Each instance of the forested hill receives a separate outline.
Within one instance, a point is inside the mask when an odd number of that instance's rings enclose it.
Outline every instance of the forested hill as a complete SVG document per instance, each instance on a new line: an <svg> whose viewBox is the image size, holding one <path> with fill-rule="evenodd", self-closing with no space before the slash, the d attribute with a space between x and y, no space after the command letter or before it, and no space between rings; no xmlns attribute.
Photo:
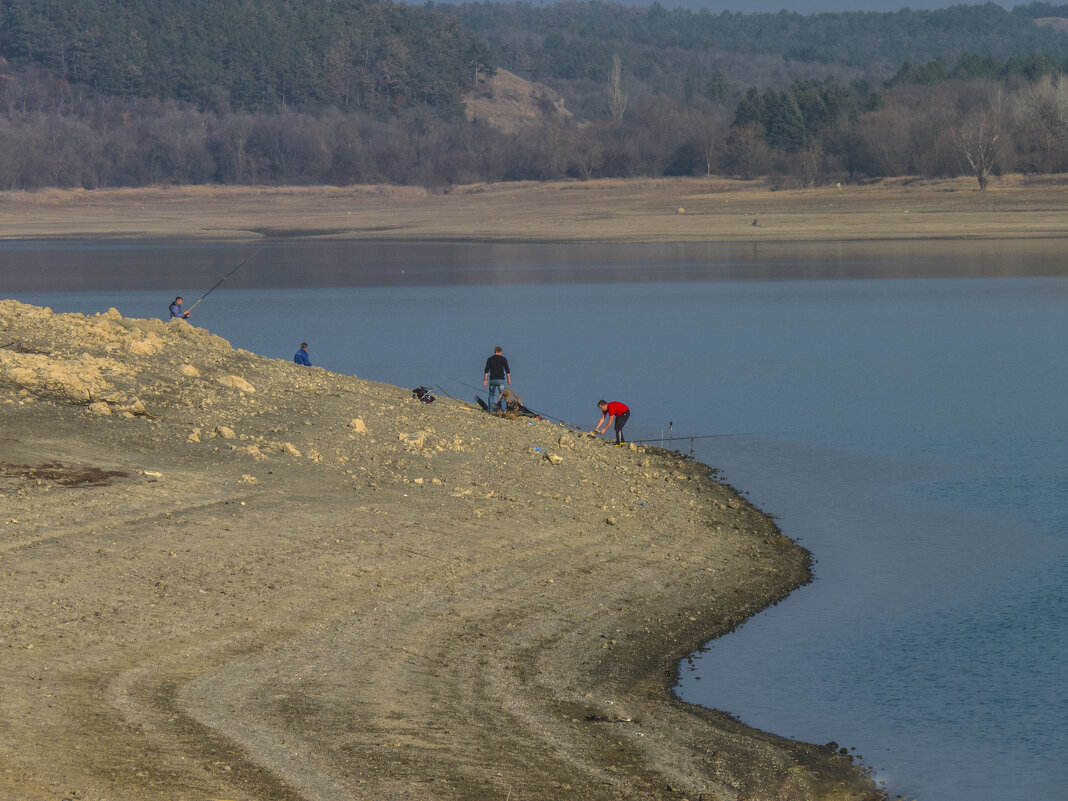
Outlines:
<svg viewBox="0 0 1068 801"><path fill-rule="evenodd" d="M771 56L798 62L852 68L871 77L886 77L907 61L914 63L940 58L953 63L964 53L978 53L1003 60L1040 52L1062 62L1068 55L1068 37L1054 26L1037 24L1035 20L1068 17L1068 7L1037 3L1008 10L993 3L957 6L942 10L904 10L889 13L857 12L804 15L788 12L750 14L666 9L656 4L641 9L600 2L569 1L542 6L488 2L460 4L454 10L465 27L493 44L497 58L506 69L530 69L536 78L600 78L613 52L634 55L639 72L650 74L682 62L712 59L732 75L745 74L744 55Z"/></svg>
<svg viewBox="0 0 1068 801"><path fill-rule="evenodd" d="M192 102L201 107L253 111L275 111L292 104L317 104L382 113L416 102L456 112L461 92L473 84L476 67L485 62L484 48L452 18L436 11L399 4L356 0L49 0L0 0L0 53L12 66L40 66L74 84L105 96L168 98Z"/></svg>
<svg viewBox="0 0 1068 801"><path fill-rule="evenodd" d="M1007 10L992 3L931 11L747 14L629 7L601 2L406 4L382 0L0 0L0 190L60 186L98 187L169 183L310 184L394 183L441 187L486 181L674 175L727 174L789 186L905 175L975 175L981 187L1000 172L1068 173L1068 6L1036 3Z"/></svg>
<svg viewBox="0 0 1068 801"><path fill-rule="evenodd" d="M387 114L412 104L429 105L447 116L459 110L459 96L477 81L477 69L498 65L534 81L602 81L615 54L623 58L631 77L647 82L651 90L671 94L681 90L726 100L728 79L760 87L831 74L880 81L895 73L904 62L955 61L966 52L1003 60L1040 53L1060 64L1068 58L1068 33L1035 20L1068 18L1068 7L1036 2L1010 11L992 3L930 11L748 14L665 9L657 4L642 8L575 0L545 5L492 2L417 6L367 0L0 0L0 56L16 69L38 67L102 97L177 99L208 108L250 112L275 111L289 106L314 105Z"/></svg>

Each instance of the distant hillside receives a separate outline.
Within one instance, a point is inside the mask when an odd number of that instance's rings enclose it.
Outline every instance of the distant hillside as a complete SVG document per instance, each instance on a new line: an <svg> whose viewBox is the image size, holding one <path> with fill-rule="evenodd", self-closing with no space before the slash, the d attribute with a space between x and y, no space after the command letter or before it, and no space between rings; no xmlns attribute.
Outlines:
<svg viewBox="0 0 1068 801"><path fill-rule="evenodd" d="M454 20L433 9L386 2L344 2L340 0L180 0L75 0L56 2L37 0L0 0L0 53L14 69L43 68L66 81L106 97L170 99L191 102L201 107L249 112L272 111L311 104L382 114L393 113L413 105L429 105L446 114L460 112L459 94L473 85L475 72L487 60L484 48Z"/></svg>
<svg viewBox="0 0 1068 801"><path fill-rule="evenodd" d="M1035 19L1035 24L1039 26L1043 26L1052 28L1061 32L1068 33L1068 18L1060 17L1045 17L1041 18Z"/></svg>
<svg viewBox="0 0 1068 801"><path fill-rule="evenodd" d="M1068 59L1068 34L1048 20L1068 17L1068 7L1037 3L1008 10L992 3L927 11L907 9L890 13L856 12L803 15L789 12L752 14L667 9L657 4L633 7L595 1L546 4L463 3L454 8L464 27L479 36L492 50L494 63L535 81L603 80L614 53L620 56L634 78L661 92L696 82L718 70L751 86L784 85L798 78L820 78L837 69L839 78L861 77L874 82L890 77L905 61L915 63L940 58L952 63L967 52L1005 60L1040 52L1060 63Z"/></svg>
<svg viewBox="0 0 1068 801"><path fill-rule="evenodd" d="M548 87L527 81L505 70L498 70L494 76L481 78L477 88L464 97L465 115L468 120L481 122L496 130L509 134L516 133L526 128L549 123L560 123L568 121L573 115L564 107L564 101Z"/></svg>
<svg viewBox="0 0 1068 801"><path fill-rule="evenodd" d="M912 174L939 177L974 173L981 187L1004 170L1039 174L1068 172L1068 7L1037 3L1008 10L992 3L890 13L746 14L616 5L604 2L417 4L364 0L0 0L0 190L63 186L86 188L167 184L398 184L442 188L473 182L712 175L765 178L782 187Z"/></svg>

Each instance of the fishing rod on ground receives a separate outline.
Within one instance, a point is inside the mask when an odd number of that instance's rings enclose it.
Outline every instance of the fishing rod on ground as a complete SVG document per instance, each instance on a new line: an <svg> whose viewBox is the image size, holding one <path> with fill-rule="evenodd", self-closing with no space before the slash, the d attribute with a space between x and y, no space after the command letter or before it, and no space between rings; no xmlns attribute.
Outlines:
<svg viewBox="0 0 1068 801"><path fill-rule="evenodd" d="M584 431L585 429L572 423L566 421L552 416L534 409L526 405L526 407L529 411L538 416L571 428L578 431Z"/></svg>
<svg viewBox="0 0 1068 801"><path fill-rule="evenodd" d="M263 245L247 257L228 273L218 282L193 303L185 313L187 317L195 307L230 277L254 258L260 252L267 246Z"/></svg>
<svg viewBox="0 0 1068 801"><path fill-rule="evenodd" d="M730 433L726 434L714 434L676 437L672 436L650 439L640 440L630 440L637 444L646 444L659 442L662 448L666 442L689 440L690 445L688 454L692 457L694 454L694 441L698 439L720 438L727 437L749 436L749 433Z"/></svg>
<svg viewBox="0 0 1068 801"><path fill-rule="evenodd" d="M750 433L728 433L726 434L716 434L689 436L669 437L663 437L650 439L634 440L627 440L632 442L639 443L666 442L688 440L692 441L697 439L718 438L727 437L750 436Z"/></svg>

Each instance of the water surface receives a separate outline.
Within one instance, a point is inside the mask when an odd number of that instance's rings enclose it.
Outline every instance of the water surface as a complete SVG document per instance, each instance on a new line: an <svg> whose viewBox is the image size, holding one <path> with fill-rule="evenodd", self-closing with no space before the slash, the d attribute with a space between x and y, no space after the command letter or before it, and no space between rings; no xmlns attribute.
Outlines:
<svg viewBox="0 0 1068 801"><path fill-rule="evenodd" d="M99 312L113 306L128 316L162 316L176 293L189 305L250 254L255 256L196 309L193 320L245 349L289 359L303 339L317 365L405 386L430 385L467 400L480 391L483 360L500 343L511 363L515 388L534 409L589 427L598 419L597 398L620 399L632 406L631 439L681 435L674 445L715 466L815 554L816 581L683 665L678 691L687 700L729 710L747 723L793 737L854 747L892 791L924 801L1008 801L1064 797L1068 745L1067 692L1068 442L1064 400L1068 395L1068 282L1058 242L914 243L782 246L681 245L675 246L404 245L284 241L266 245L109 242L0 243L0 293L65 311Z"/></svg>

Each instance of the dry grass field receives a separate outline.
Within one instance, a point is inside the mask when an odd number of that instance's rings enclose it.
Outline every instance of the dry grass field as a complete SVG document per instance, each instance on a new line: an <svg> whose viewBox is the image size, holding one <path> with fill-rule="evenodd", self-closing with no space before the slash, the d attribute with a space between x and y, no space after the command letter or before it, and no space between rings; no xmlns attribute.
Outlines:
<svg viewBox="0 0 1068 801"><path fill-rule="evenodd" d="M334 187L169 187L110 190L57 190L0 194L0 239L63 237L124 237L238 239L284 236L317 236L373 240L424 240L599 242L756 242L1045 238L1066 236L1068 213L1068 177L1004 176L993 181L987 191L981 193L973 179L891 179L868 184L772 191L763 183L711 177L469 185L436 192L414 187L374 186Z"/></svg>

